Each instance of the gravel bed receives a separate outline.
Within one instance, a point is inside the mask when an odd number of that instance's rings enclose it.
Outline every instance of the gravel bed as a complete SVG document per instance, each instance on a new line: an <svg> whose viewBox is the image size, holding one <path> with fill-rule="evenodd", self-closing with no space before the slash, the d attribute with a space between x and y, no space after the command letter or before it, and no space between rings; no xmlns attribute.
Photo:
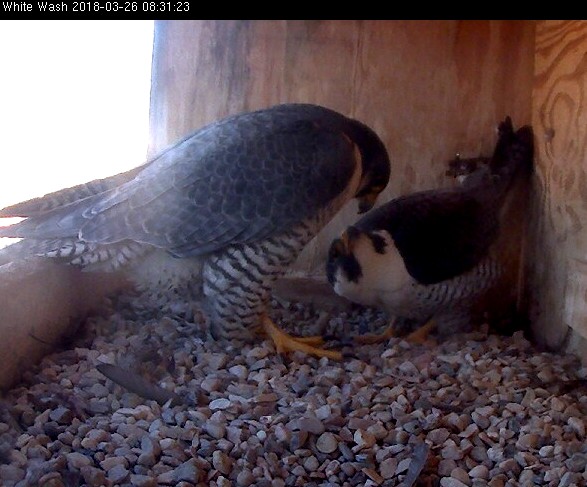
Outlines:
<svg viewBox="0 0 587 487"><path fill-rule="evenodd" d="M386 344L350 346L347 337L385 325L384 316L373 310L360 308L336 313L321 311L308 304L275 302L273 316L292 332L306 335L316 333L332 336L332 345L342 345L347 357L340 363L299 354L279 356L267 339L250 345L208 339L200 305L182 298L144 293L120 297L110 303L104 315L88 318L68 347L47 357L0 401L0 475L2 486L210 486L214 487L355 486L395 486L490 487L542 485L564 487L587 485L587 400L584 396L586 371L576 358L538 351L519 331L508 337L479 332L456 336L439 344L412 345L394 337ZM336 340L346 336L347 344Z"/></svg>

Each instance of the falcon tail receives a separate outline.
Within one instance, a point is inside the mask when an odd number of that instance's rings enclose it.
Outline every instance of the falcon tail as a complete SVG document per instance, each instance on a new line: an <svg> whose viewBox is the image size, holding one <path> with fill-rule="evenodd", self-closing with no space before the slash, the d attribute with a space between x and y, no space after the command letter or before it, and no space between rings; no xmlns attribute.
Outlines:
<svg viewBox="0 0 587 487"><path fill-rule="evenodd" d="M6 227L0 227L0 237L11 237L23 239L0 250L0 264L17 260L26 259L32 256L47 257L91 271L103 271L108 272L116 270L152 249L150 245L128 240L105 244L84 241L78 238L79 231L86 220L83 215L85 209L89 208L92 202L103 195L98 194L70 203L55 207L51 210L37 213L16 224Z"/></svg>
<svg viewBox="0 0 587 487"><path fill-rule="evenodd" d="M0 210L0 219L18 217L26 219L12 225L0 227L0 237L24 239L0 250L0 263L35 256L48 257L82 267L88 270L115 270L146 251L145 246L136 242L124 241L114 245L101 245L80 241L78 237L79 231L85 222L84 211L101 198L120 185L132 179L145 166L140 166L129 171L57 191L38 198L34 198L5 208Z"/></svg>
<svg viewBox="0 0 587 487"><path fill-rule="evenodd" d="M24 239L4 248L0 249L0 265L13 261L30 258L31 256L46 257L81 268L85 271L93 271L110 272L115 271L152 250L151 246L128 240L123 241L113 244L100 244L84 242L76 238L63 238L59 239Z"/></svg>
<svg viewBox="0 0 587 487"><path fill-rule="evenodd" d="M99 194L103 194L132 179L145 167L143 165L125 172L120 173L110 177L98 179L54 192L0 209L0 218L25 217L30 217L39 216L58 208L62 208L71 204Z"/></svg>
<svg viewBox="0 0 587 487"><path fill-rule="evenodd" d="M448 175L460 179L462 190L469 192L477 200L488 208L499 210L510 197L510 193L515 190L514 186L526 184L533 168L534 150L534 136L532 128L526 125L515 131L511 119L508 115L498 126L498 138L491 157L485 158L462 159L458 156L449 163Z"/></svg>
<svg viewBox="0 0 587 487"><path fill-rule="evenodd" d="M494 184L493 191L495 196L489 200L494 203L501 230L494 245L495 252L499 254L504 271L501 281L492 299L493 314L507 316L514 310L517 317L525 314L523 301L525 294L525 261L529 204L529 179L533 169L534 151L534 136L532 128L526 125L515 131L509 116L498 127L498 140L488 166ZM505 321L510 322L511 318Z"/></svg>
<svg viewBox="0 0 587 487"><path fill-rule="evenodd" d="M505 183L506 187L519 175L528 174L532 171L534 155L534 136L532 128L527 125L523 126L516 131L514 131L512 122L509 116L498 125L498 139L492 156L489 162L489 170L491 175L500 179Z"/></svg>
<svg viewBox="0 0 587 487"><path fill-rule="evenodd" d="M0 219L18 217L27 219L9 226L0 227L0 237L17 238L48 239L72 239L77 237L80 229L86 220L84 212L94 204L114 189L134 178L145 167L144 165L104 179L98 179L15 204L0 210Z"/></svg>

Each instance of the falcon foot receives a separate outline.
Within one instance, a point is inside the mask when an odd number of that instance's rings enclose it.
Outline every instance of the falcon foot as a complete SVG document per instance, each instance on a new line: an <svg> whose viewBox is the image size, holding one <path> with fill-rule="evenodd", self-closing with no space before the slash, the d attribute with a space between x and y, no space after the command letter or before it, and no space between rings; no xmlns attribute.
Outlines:
<svg viewBox="0 0 587 487"><path fill-rule="evenodd" d="M369 334L355 337L355 341L360 344L375 344L384 342L394 337L399 337L394 330L394 322L392 321L382 334ZM429 334L436 326L433 320L429 320L426 324L402 338L407 342L415 344L423 344L427 339Z"/></svg>
<svg viewBox="0 0 587 487"><path fill-rule="evenodd" d="M396 337L393 327L395 322L391 322L382 334L369 334L357 336L355 339L356 342L360 344L376 344L384 342L388 340L393 337Z"/></svg>
<svg viewBox="0 0 587 487"><path fill-rule="evenodd" d="M270 318L265 316L262 320L263 329L272 340L276 346L276 350L280 353L285 353L295 351L299 351L320 357L326 357L335 360L342 360L342 353L338 351L324 349L316 347L324 342L321 336L301 337L294 337L281 330Z"/></svg>
<svg viewBox="0 0 587 487"><path fill-rule="evenodd" d="M430 333L435 327L436 325L433 320L429 320L428 322L408 335L404 338L407 342L417 344L423 344L427 340Z"/></svg>

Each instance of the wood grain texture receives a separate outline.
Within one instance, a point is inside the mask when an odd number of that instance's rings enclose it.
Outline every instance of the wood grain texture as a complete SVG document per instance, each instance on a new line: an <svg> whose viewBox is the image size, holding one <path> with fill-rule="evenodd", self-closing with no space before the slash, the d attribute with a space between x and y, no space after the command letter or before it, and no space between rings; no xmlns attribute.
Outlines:
<svg viewBox="0 0 587 487"><path fill-rule="evenodd" d="M539 21L536 28L535 83L532 121L536 132L537 148L536 186L533 219L534 223L532 239L533 246L532 269L531 309L537 334L547 345L560 346L565 341L570 327L587 339L587 263L587 114L587 21Z"/></svg>
<svg viewBox="0 0 587 487"><path fill-rule="evenodd" d="M186 134L225 115L286 102L308 102L321 104L362 120L381 134L392 158L392 180L378 202L382 203L400 194L451 184L445 176L446 162L458 152L465 156L488 154L495 143L495 125L507 115L511 115L516 125L530 123L534 46L534 21L459 21L273 20L239 21L198 20L194 21L156 21L151 118L151 154ZM322 272L325 253L332 237L357 218L354 201L342 211L304 252L295 267L301 274Z"/></svg>

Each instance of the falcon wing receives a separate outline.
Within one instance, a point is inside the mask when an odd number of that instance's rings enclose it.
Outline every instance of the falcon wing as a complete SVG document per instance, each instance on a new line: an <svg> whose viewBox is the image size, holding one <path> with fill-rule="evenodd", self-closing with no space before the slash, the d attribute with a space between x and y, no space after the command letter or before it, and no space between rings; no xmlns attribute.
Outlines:
<svg viewBox="0 0 587 487"><path fill-rule="evenodd" d="M472 268L487 254L489 247L497 236L498 226L497 213L487 210L481 202L467 192L448 190L432 190L418 193L399 198L374 210L354 226L368 233L378 229L385 229L391 234L395 245L403 259L408 271L413 278L424 284L436 283L456 276Z"/></svg>
<svg viewBox="0 0 587 487"><path fill-rule="evenodd" d="M111 190L80 200L28 219L7 229L6 235L39 238L52 238L78 235L87 242L111 243L129 239L165 248L179 256L196 255L216 250L230 244L254 241L284 230L316 213L347 187L357 163L352 142L345 132L346 125L353 122L329 110L309 105L283 105L275 108L230 117L205 127L163 153L129 181Z"/></svg>

